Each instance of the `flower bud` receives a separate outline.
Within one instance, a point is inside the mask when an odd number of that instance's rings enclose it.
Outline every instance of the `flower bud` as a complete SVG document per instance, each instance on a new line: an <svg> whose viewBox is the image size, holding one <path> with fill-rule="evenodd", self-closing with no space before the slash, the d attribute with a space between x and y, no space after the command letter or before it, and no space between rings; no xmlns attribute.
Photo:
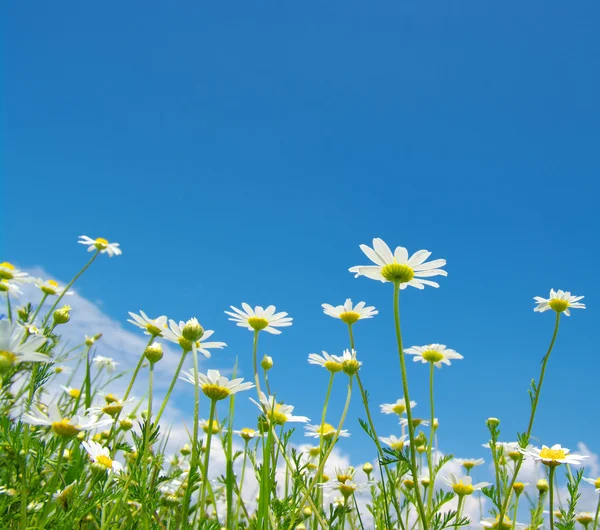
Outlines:
<svg viewBox="0 0 600 530"><path fill-rule="evenodd" d="M192 318L187 321L182 330L182 336L187 340L193 343L199 340L204 334L204 330L196 318Z"/></svg>
<svg viewBox="0 0 600 530"><path fill-rule="evenodd" d="M370 475L373 471L373 465L369 462L368 462L363 465L362 469L365 474Z"/></svg>
<svg viewBox="0 0 600 530"><path fill-rule="evenodd" d="M133 426L133 422L128 418L124 418L120 420L119 424L123 431L127 431L131 430Z"/></svg>
<svg viewBox="0 0 600 530"><path fill-rule="evenodd" d="M109 404L114 403L119 401L119 398L114 395L115 394L109 393L105 395L104 398L107 404Z"/></svg>
<svg viewBox="0 0 600 530"><path fill-rule="evenodd" d="M54 325L64 324L68 323L70 319L70 315L71 307L68 305L64 305L64 306L54 311L53 316Z"/></svg>
<svg viewBox="0 0 600 530"><path fill-rule="evenodd" d="M154 342L148 346L145 351L144 354L147 360L152 364L153 364L161 360L163 356L163 352L162 345L158 342Z"/></svg>
<svg viewBox="0 0 600 530"><path fill-rule="evenodd" d="M29 312L26 307L22 307L17 310L18 317L22 322L26 322L27 321L29 316Z"/></svg>
<svg viewBox="0 0 600 530"><path fill-rule="evenodd" d="M544 493L548 491L549 489L549 484L547 480L545 479L541 479L537 481L536 487L540 493Z"/></svg>
<svg viewBox="0 0 600 530"><path fill-rule="evenodd" d="M513 486L513 490L514 490L517 496L521 494L524 490L525 488L525 484L521 482L515 482Z"/></svg>
<svg viewBox="0 0 600 530"><path fill-rule="evenodd" d="M430 481L429 477L425 477L421 478L421 483L424 487L428 487L430 485Z"/></svg>
<svg viewBox="0 0 600 530"><path fill-rule="evenodd" d="M261 362L261 367L266 371L270 370L273 366L273 361L272 357L269 356L265 354Z"/></svg>
<svg viewBox="0 0 600 530"><path fill-rule="evenodd" d="M486 424L489 429L494 429L498 427L500 423L500 421L499 419L494 417L491 417L486 420Z"/></svg>
<svg viewBox="0 0 600 530"><path fill-rule="evenodd" d="M189 444L185 444L180 450L180 453L184 456L186 456L190 454L191 452L191 448Z"/></svg>
<svg viewBox="0 0 600 530"><path fill-rule="evenodd" d="M312 510L309 506L305 506L302 511L304 517L308 518L312 516Z"/></svg>

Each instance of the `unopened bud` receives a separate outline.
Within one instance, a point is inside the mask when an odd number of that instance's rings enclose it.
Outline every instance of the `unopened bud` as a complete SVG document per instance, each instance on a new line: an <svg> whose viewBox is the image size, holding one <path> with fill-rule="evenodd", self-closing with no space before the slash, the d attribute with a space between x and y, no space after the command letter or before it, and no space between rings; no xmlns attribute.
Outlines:
<svg viewBox="0 0 600 530"><path fill-rule="evenodd" d="M273 366L273 361L272 357L269 356L265 354L261 362L261 367L266 371L270 370Z"/></svg>
<svg viewBox="0 0 600 530"><path fill-rule="evenodd" d="M193 343L199 340L204 334L204 330L196 318L192 318L186 322L182 330L182 336L187 340Z"/></svg>
<svg viewBox="0 0 600 530"><path fill-rule="evenodd" d="M71 307L68 305L64 305L64 306L54 311L53 315L54 325L59 325L68 323L70 319L70 315Z"/></svg>
<svg viewBox="0 0 600 530"><path fill-rule="evenodd" d="M368 462L363 465L362 469L365 474L370 475L373 471L373 465L369 462Z"/></svg>
<svg viewBox="0 0 600 530"><path fill-rule="evenodd" d="M189 444L185 444L180 450L180 453L184 456L186 456L190 454L191 452L191 448Z"/></svg>
<svg viewBox="0 0 600 530"><path fill-rule="evenodd" d="M163 356L163 352L162 345L158 342L154 342L148 346L145 351L144 354L147 360L152 364L153 364L161 360Z"/></svg>
<svg viewBox="0 0 600 530"><path fill-rule="evenodd" d="M549 489L549 484L547 480L545 479L541 479L537 481L536 487L540 493L544 493L548 491Z"/></svg>
<svg viewBox="0 0 600 530"><path fill-rule="evenodd" d="M486 420L486 424L489 429L494 429L498 427L500 423L500 421L499 419L494 417L491 417Z"/></svg>
<svg viewBox="0 0 600 530"><path fill-rule="evenodd" d="M122 429L122 430L127 431L131 430L133 426L133 422L128 418L122 418L119 423Z"/></svg>

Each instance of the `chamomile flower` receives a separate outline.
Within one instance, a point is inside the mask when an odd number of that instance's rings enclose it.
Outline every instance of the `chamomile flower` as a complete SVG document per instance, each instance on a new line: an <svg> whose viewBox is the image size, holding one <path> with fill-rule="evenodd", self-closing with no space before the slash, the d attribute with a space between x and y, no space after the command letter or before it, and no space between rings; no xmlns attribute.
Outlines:
<svg viewBox="0 0 600 530"><path fill-rule="evenodd" d="M210 429L212 432L212 434L218 434L221 430L221 426L219 422L216 419L212 421L211 425L208 420L201 420L200 423L200 427L206 434Z"/></svg>
<svg viewBox="0 0 600 530"><path fill-rule="evenodd" d="M292 414L294 410L294 406L277 403L274 396L267 397L263 392L260 392L260 403L251 398L250 399L261 411L265 415L265 419L270 420L275 425L283 425L289 422L300 422L305 423L309 421L309 418L304 416L295 416Z"/></svg>
<svg viewBox="0 0 600 530"><path fill-rule="evenodd" d="M401 417L405 413L406 409L406 402L404 398L400 398L395 403L387 404L381 404L380 407L382 414L395 414ZM417 404L416 402L411 400L410 406L412 410Z"/></svg>
<svg viewBox="0 0 600 530"><path fill-rule="evenodd" d="M583 477L583 480L588 483L594 486L596 490L597 493L600 493L600 477L596 478L597 479Z"/></svg>
<svg viewBox="0 0 600 530"><path fill-rule="evenodd" d="M239 430L233 430L232 432L235 434L239 435L246 443L258 436L260 436L259 432L253 429L249 428L243 428Z"/></svg>
<svg viewBox="0 0 600 530"><path fill-rule="evenodd" d="M31 335L23 342L26 330L20 326L11 324L6 318L0 321L0 372L9 368L15 363L26 362L51 362L51 358L46 354L40 353L37 351L45 344L47 339L43 336Z"/></svg>
<svg viewBox="0 0 600 530"><path fill-rule="evenodd" d="M53 432L62 437L71 437L76 435L80 432L90 430L107 425L112 423L112 419L100 420L95 416L82 416L84 417L74 416L73 418L63 417L60 412L55 402L47 407L47 413L42 411L37 405L33 405L29 413L24 414L21 418L23 422L34 425L51 427Z"/></svg>
<svg viewBox="0 0 600 530"><path fill-rule="evenodd" d="M69 396L74 399L78 399L79 398L81 394L81 390L77 388L69 387L68 387L61 385L61 387L65 393Z"/></svg>
<svg viewBox="0 0 600 530"><path fill-rule="evenodd" d="M22 283L27 283L31 280L30 276L26 273L16 268L11 263L5 262L0 262L0 280L7 280Z"/></svg>
<svg viewBox="0 0 600 530"><path fill-rule="evenodd" d="M483 528L491 530L510 530L514 527L519 528L525 528L524 524L512 521L508 516L504 516L501 524L498 516L495 518L483 518L480 522Z"/></svg>
<svg viewBox="0 0 600 530"><path fill-rule="evenodd" d="M329 481L324 483L320 483L319 486L324 489L338 490L340 492L344 499L347 499L354 494L363 490L371 486L372 484L371 482L367 482L359 484L352 481L348 481L342 482L337 480L333 481Z"/></svg>
<svg viewBox="0 0 600 530"><path fill-rule="evenodd" d="M430 425L430 421L428 420L423 419L419 418L412 418L412 424L414 428L421 426L429 427ZM408 427L408 419L406 418L400 418L400 425L404 427Z"/></svg>
<svg viewBox="0 0 600 530"><path fill-rule="evenodd" d="M411 286L421 289L426 285L434 287L439 287L438 283L423 278L431 277L440 275L447 276L447 272L439 267L446 266L446 260L441 259L425 262L431 253L425 250L420 250L410 257L406 248L397 246L393 254L385 241L376 237L373 241L373 249L365 245L359 245L364 254L376 265L351 267L349 271L355 273L355 277L363 276L383 282L398 282L401 289Z"/></svg>
<svg viewBox="0 0 600 530"><path fill-rule="evenodd" d="M161 336L167 327L167 317L163 315L153 319L149 318L141 309L139 315L132 312L128 312L132 319L128 319L128 322L144 330L144 334L156 337Z"/></svg>
<svg viewBox="0 0 600 530"><path fill-rule="evenodd" d="M37 278L32 281L45 295L52 296L56 296L71 295L74 293L71 291L66 291L65 287L59 285L56 281L52 280L44 280L40 278Z"/></svg>
<svg viewBox="0 0 600 530"><path fill-rule="evenodd" d="M584 304L579 302L585 296L572 296L570 292L566 292L562 290L555 291L554 289L551 289L549 298L545 299L541 297L534 297L534 299L537 304L533 311L538 312L544 312L551 309L558 313L564 312L566 316L570 316L569 308L578 309L583 309L587 308Z"/></svg>
<svg viewBox="0 0 600 530"><path fill-rule="evenodd" d="M313 353L309 354L308 359L309 364L319 365L327 369L329 372L334 373L340 372L342 369L342 360L339 356L331 355L324 351L323 350L322 355Z"/></svg>
<svg viewBox="0 0 600 530"><path fill-rule="evenodd" d="M404 447L407 436L405 435L398 437L394 436L396 435L392 435L388 437L379 437L380 440L394 450L398 451L402 451Z"/></svg>
<svg viewBox="0 0 600 530"><path fill-rule="evenodd" d="M351 466L347 468L342 468L336 466L335 471L336 480L341 483L344 483L349 481L353 481L356 470L354 467Z"/></svg>
<svg viewBox="0 0 600 530"><path fill-rule="evenodd" d="M343 305L334 306L324 303L322 306L325 314L334 318L340 319L345 323L351 325L361 319L368 319L378 314L378 311L372 306L365 307L366 303L361 301L353 307L352 301L349 297Z"/></svg>
<svg viewBox="0 0 600 530"><path fill-rule="evenodd" d="M442 364L451 365L450 360L459 359L463 359L462 355L442 344L429 344L431 345L419 346L414 346L404 350L405 354L414 355L413 360L416 362L420 361L423 363L433 363L437 368L441 368Z"/></svg>
<svg viewBox="0 0 600 530"><path fill-rule="evenodd" d="M309 437L318 438L323 438L326 440L332 439L335 435L337 430L335 427L327 423L322 424L324 425L308 425L304 427L306 431L305 436ZM346 429L341 429L338 437L349 437L350 433Z"/></svg>
<svg viewBox="0 0 600 530"><path fill-rule="evenodd" d="M492 484L487 482L483 482L475 484L472 483L472 476L467 476L459 478L453 473L449 473L448 477L443 477L443 480L452 488L455 493L459 496L471 495L475 491L479 490Z"/></svg>
<svg viewBox="0 0 600 530"><path fill-rule="evenodd" d="M121 400L115 397L108 393L105 397L106 404L102 405L96 405L89 408L87 412L89 414L98 415L105 414L113 418L120 414L126 404L134 403L136 399L132 397L126 400Z"/></svg>
<svg viewBox="0 0 600 530"><path fill-rule="evenodd" d="M249 382L243 383L243 378L238 378L230 380L220 374L219 370L208 370L206 375L198 372L198 383L203 393L212 400L221 400L226 398L233 394L254 388L254 384ZM194 374L191 371L182 373L179 378L193 385L195 384Z"/></svg>
<svg viewBox="0 0 600 530"><path fill-rule="evenodd" d="M591 512L580 512L576 514L575 515L575 520L578 522L587 529L588 525L594 521L595 517Z"/></svg>
<svg viewBox="0 0 600 530"><path fill-rule="evenodd" d="M184 331L187 325L195 319L192 319L186 323L187 322L180 321L178 325L174 320L169 320L169 329L165 329L163 332L163 337L167 340L176 344L187 351L191 351L194 344L197 350L207 358L211 357L210 349L223 349L227 344L223 342L205 342L209 338L214 334L213 330L202 330L201 338L196 340L194 343L184 336Z"/></svg>
<svg viewBox="0 0 600 530"><path fill-rule="evenodd" d="M6 280L2 279L0 282L0 293L5 293L17 299L22 293L21 289L13 282Z"/></svg>
<svg viewBox="0 0 600 530"><path fill-rule="evenodd" d="M561 447L561 444L556 444L551 447L543 445L541 449L534 447L527 449L520 449L520 452L527 457L532 458L537 461L541 461L545 466L554 467L564 464L568 464L579 465L583 459L588 457L584 455L575 455L571 454L569 449Z"/></svg>
<svg viewBox="0 0 600 530"><path fill-rule="evenodd" d="M112 459L108 448L104 447L98 443L93 441L87 442L83 441L82 444L91 459L96 465L96 469L106 471L109 473L113 472L118 473L122 472L123 468L122 464Z"/></svg>
<svg viewBox="0 0 600 530"><path fill-rule="evenodd" d="M282 332L275 328L290 326L292 325L292 318L288 317L286 312L282 312L276 313L276 307L271 305L264 309L260 306L256 306L254 309L246 303L242 303L243 311L233 306L230 306L234 312L225 311L226 314L230 316L229 320L236 322L238 326L247 328L251 331L259 331L263 330L273 334L279 334Z"/></svg>
<svg viewBox="0 0 600 530"><path fill-rule="evenodd" d="M78 244L88 245L88 253L96 250L102 253L107 253L111 257L121 255L123 251L118 247L121 246L117 243L109 243L106 239L102 238L98 238L94 240L87 236L83 235L79 237Z"/></svg>
<svg viewBox="0 0 600 530"><path fill-rule="evenodd" d="M347 375L352 376L356 374L359 370L363 362L361 362L356 359L357 354L355 350L345 350L340 358L342 365L342 369Z"/></svg>
<svg viewBox="0 0 600 530"><path fill-rule="evenodd" d="M485 463L485 460L481 458L477 459L469 459L455 458L454 460L460 464L462 465L462 467L469 471L475 467L481 465Z"/></svg>
<svg viewBox="0 0 600 530"><path fill-rule="evenodd" d="M111 374L115 371L116 367L119 363L114 361L112 358L96 355L92 360L96 368L100 369L105 368L107 372Z"/></svg>

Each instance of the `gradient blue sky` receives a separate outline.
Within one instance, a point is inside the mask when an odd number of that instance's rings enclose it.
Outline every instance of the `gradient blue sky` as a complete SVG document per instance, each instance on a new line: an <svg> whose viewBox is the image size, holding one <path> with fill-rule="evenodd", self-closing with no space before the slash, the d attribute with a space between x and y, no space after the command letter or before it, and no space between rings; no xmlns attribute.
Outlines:
<svg viewBox="0 0 600 530"><path fill-rule="evenodd" d="M449 262L440 289L406 290L401 299L405 345L442 342L464 354L465 359L436 373L441 449L462 456L486 456L484 418L498 415L507 441L526 426L529 380L536 376L552 331L553 315L533 313L533 297L559 287L585 296L589 309L564 319L547 377L534 434L537 443L574 445L582 439L597 453L598 323L598 186L600 131L600 5L596 2L409 2L367 2L14 2L3 8L4 84L2 100L3 258L27 268L39 265L66 282L87 259L75 242L80 233L121 242L123 257L97 262L77 288L114 318L125 321L128 309L180 319L196 316L230 347L216 354L207 366L230 367L238 355L245 374L250 375L251 334L227 321L223 311L231 304L274 304L295 318L281 336L261 336L260 352L272 355L276 364L270 379L279 396L317 423L328 374L306 363L307 354L322 350L337 354L348 345L344 325L323 315L319 304L364 300L380 309L379 317L356 326L357 347L374 406L402 397L391 313L391 286L352 276L346 268L368 262L357 246L379 236L412 252L424 247ZM416 413L427 414L427 367L410 363L411 398L419 402ZM363 458L367 443L355 419L364 415L356 396L346 425L354 435L342 447ZM334 392L331 421L336 421L346 392L340 376ZM376 415L380 435L399 434L394 419ZM253 406L241 398L238 414L254 414Z"/></svg>

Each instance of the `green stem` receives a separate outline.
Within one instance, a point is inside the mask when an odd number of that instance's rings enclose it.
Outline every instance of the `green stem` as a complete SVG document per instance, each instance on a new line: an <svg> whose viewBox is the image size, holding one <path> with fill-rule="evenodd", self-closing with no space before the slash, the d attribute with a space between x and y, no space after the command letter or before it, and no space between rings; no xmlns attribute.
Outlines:
<svg viewBox="0 0 600 530"><path fill-rule="evenodd" d="M196 345L194 342L192 347L193 359L194 387L194 417L193 430L192 451L190 461L190 471L188 477L188 486L185 491L182 514L183 519L182 529L185 530L189 527L189 508L192 490L194 489L194 481L197 473L198 453L199 408L199 389L198 366L198 359L197 354ZM209 430L213 427L210 424Z"/></svg>
<svg viewBox="0 0 600 530"><path fill-rule="evenodd" d="M236 529L238 528L239 516L240 508L243 503L242 497L243 483L244 485L245 470L247 461L248 441L245 440L244 454L242 464L240 483L238 490L238 500L235 517L235 522L233 528Z"/></svg>
<svg viewBox="0 0 600 530"><path fill-rule="evenodd" d="M461 515L463 505L464 495L459 495L456 517L455 522L455 530L459 530L459 523ZM433 489L433 483L432 481L431 486Z"/></svg>
<svg viewBox="0 0 600 530"><path fill-rule="evenodd" d="M429 477L431 486L428 491L427 498L427 511L431 517L434 484L435 482L435 477L432 454L434 432L435 432L434 422L435 418L434 407L434 363L430 361L429 387L430 385L430 407L431 415L430 434L429 443L427 449L427 457L429 472Z"/></svg>
<svg viewBox="0 0 600 530"><path fill-rule="evenodd" d="M516 496L514 508L512 526L512 530L515 530L516 526L517 515L519 500L520 496L518 493Z"/></svg>
<svg viewBox="0 0 600 530"><path fill-rule="evenodd" d="M550 516L549 514L550 520L550 530L554 530L554 481L555 467L550 465L549 470L549 506Z"/></svg>
<svg viewBox="0 0 600 530"><path fill-rule="evenodd" d="M62 293L58 296L56 300L46 315L42 323L42 328L44 328L48 320L52 314L55 308L78 278L82 275L98 256L100 252L100 249L98 249L84 267L78 272L64 289Z"/></svg>
<svg viewBox="0 0 600 530"><path fill-rule="evenodd" d="M260 382L259 378L257 358L257 350L259 331L255 329L254 333L253 344L253 359L254 373L255 383L259 399L260 403L261 393Z"/></svg>
<svg viewBox="0 0 600 530"><path fill-rule="evenodd" d="M596 510L594 523L593 530L597 530L598 526L599 519L600 513L600 495L598 501Z"/></svg>
<svg viewBox="0 0 600 530"><path fill-rule="evenodd" d="M557 312L556 317L553 335L547 352L542 361L542 366L539 380L537 386L527 431L525 435L525 443L528 443L531 433L538 404L547 364L556 340L559 327L561 313ZM509 491L512 490L518 474L524 460L523 455L516 464L513 476L509 486ZM501 521L508 507L508 495L500 509L499 520Z"/></svg>
<svg viewBox="0 0 600 530"><path fill-rule="evenodd" d="M35 323L35 319L46 300L48 296L48 294L44 292L41 300L39 304L31 318L31 324Z"/></svg>
<svg viewBox="0 0 600 530"><path fill-rule="evenodd" d="M182 354L180 360L173 377L170 385L160 408L156 417L155 423L158 424L161 418L175 385L180 373L183 364L189 350L182 349Z"/></svg>
<svg viewBox="0 0 600 530"><path fill-rule="evenodd" d="M47 490L51 495L55 493L56 484L60 475L64 454L68 439L64 438L61 442L59 446L58 458L57 459L56 468L49 485ZM44 509L40 518L40 529L44 528L47 521L48 510L52 507L52 502L46 502Z"/></svg>
<svg viewBox="0 0 600 530"><path fill-rule="evenodd" d="M144 440L142 455L143 477L144 475L143 486L144 490L147 490L147 471L149 451L150 444L149 442L152 420L153 385L154 367L154 363L151 361L149 372L148 403L144 434ZM148 515L145 509L143 511L143 516L145 528L148 528Z"/></svg>
<svg viewBox="0 0 600 530"><path fill-rule="evenodd" d="M408 423L408 429L411 448L410 446L411 468L414 484L419 485L419 481L415 451L415 441L414 426L412 422L412 413L411 409L406 367L403 349L400 324L399 305L399 295L400 283L395 280L393 289L394 295L394 315L399 358L400 362L403 389L406 406L406 412ZM425 509L421 496L420 490L417 486L415 489L415 495L417 502L417 507L422 524L422 529L427 530L427 521Z"/></svg>
<svg viewBox="0 0 600 530"><path fill-rule="evenodd" d="M212 398L210 408L206 447L205 452L203 469L204 467L204 475L202 485L200 508L202 514L204 513L204 509L206 497L206 487L209 481L208 470L209 472L209 461L211 449L212 429L216 406L217 401Z"/></svg>

